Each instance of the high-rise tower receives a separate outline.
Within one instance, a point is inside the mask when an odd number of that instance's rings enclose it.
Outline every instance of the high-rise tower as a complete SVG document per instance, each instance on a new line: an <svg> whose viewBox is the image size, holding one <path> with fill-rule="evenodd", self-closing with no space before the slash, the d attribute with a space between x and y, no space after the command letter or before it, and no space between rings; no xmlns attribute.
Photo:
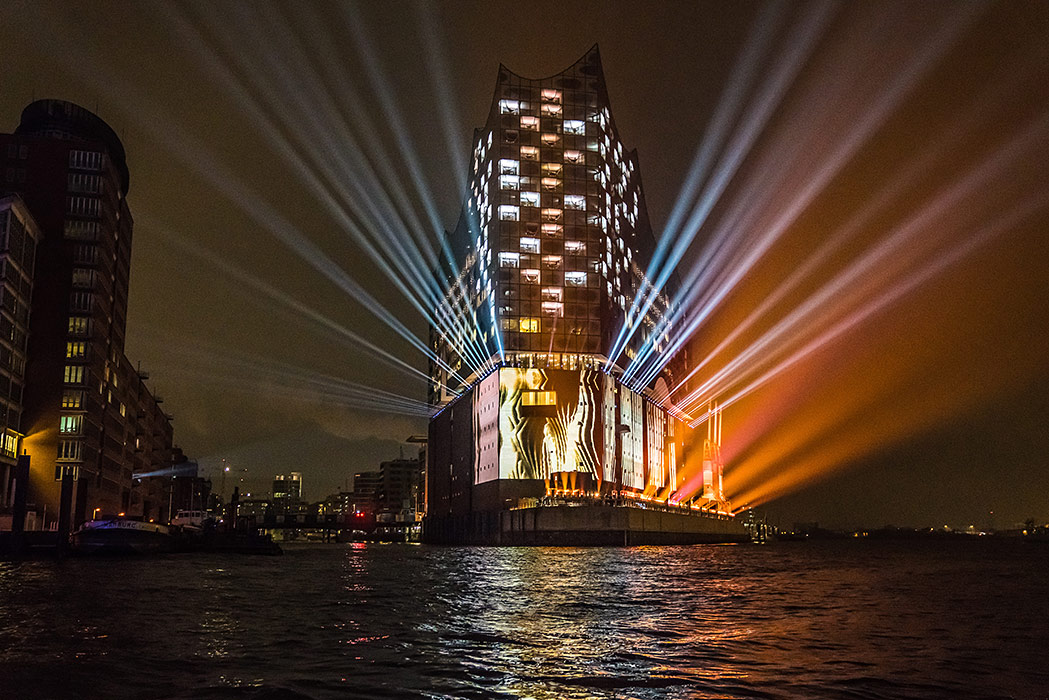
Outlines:
<svg viewBox="0 0 1049 700"><path fill-rule="evenodd" d="M642 190L637 153L624 147L612 116L597 46L569 68L548 78L527 79L500 65L496 91L485 127L476 131L467 201L455 230L449 236L459 276L450 282L443 314L459 321L453 333L434 331L434 346L442 362L432 363L434 403L446 402L487 368L481 360L527 367L567 369L603 366L635 296L647 283L642 271L655 245ZM650 317L623 354L628 360L668 305L661 294L648 312Z"/></svg>
<svg viewBox="0 0 1049 700"><path fill-rule="evenodd" d="M456 228L447 236L454 273L432 334L432 400L438 410L430 425L427 473L427 508L431 537L457 539L441 529L484 512L477 522L498 522L497 512L550 497L588 500L629 499L675 502L689 429L658 403L660 392L627 387L617 380L622 368L608 361L636 297L654 296L646 317L620 355L627 362L643 342L659 347L666 340L648 336L668 307L666 294L654 292L644 273L655 245L645 203L637 154L624 147L611 112L597 46L568 68L548 78L526 79L501 66L487 124L475 133L468 193Z"/></svg>
<svg viewBox="0 0 1049 700"><path fill-rule="evenodd" d="M58 515L61 489L72 507L61 511L75 523L95 513L137 512L148 517L160 516L167 502L156 495L137 501L133 497L133 473L151 473L169 463L172 436L169 418L159 407L160 400L144 386L145 375L138 372L124 354L133 223L127 200L129 174L123 145L113 130L96 115L70 102L48 99L27 105L15 134L0 134L0 190L18 192L40 227L41 239L37 250L22 423L25 448L32 457L29 502L47 510L49 520Z"/></svg>
<svg viewBox="0 0 1049 700"><path fill-rule="evenodd" d="M19 195L0 195L0 508L4 508L13 502L15 468L20 446L28 330L32 291L35 255L40 234L35 221Z"/></svg>

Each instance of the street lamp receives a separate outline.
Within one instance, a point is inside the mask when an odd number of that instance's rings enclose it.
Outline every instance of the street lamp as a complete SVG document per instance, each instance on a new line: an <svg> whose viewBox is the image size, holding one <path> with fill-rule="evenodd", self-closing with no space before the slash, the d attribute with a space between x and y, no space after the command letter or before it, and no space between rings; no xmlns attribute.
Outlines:
<svg viewBox="0 0 1049 700"><path fill-rule="evenodd" d="M617 425L616 438L616 459L615 482L615 492L617 498L622 498L623 478L623 436L630 434L630 426L621 423Z"/></svg>

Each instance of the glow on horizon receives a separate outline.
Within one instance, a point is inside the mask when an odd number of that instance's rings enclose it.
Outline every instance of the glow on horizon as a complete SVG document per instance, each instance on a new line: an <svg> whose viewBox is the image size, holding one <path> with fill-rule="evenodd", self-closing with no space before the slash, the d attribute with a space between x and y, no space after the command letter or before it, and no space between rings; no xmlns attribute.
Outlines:
<svg viewBox="0 0 1049 700"><path fill-rule="evenodd" d="M747 427L744 415L739 437L744 438L732 447L735 461L725 477L736 502L757 505L825 476L851 458L911 435L941 419L947 413L959 411L991 395L1029 369L1024 365L994 367L993 371L1002 377L1001 384L959 386L946 380L917 391L913 380L921 378L922 364L911 357L909 364L884 377L884 369L856 382L849 393L836 399L832 405L811 410L823 424L784 434L766 420L764 429ZM1028 182L1028 190L990 222L970 229L961 240L953 244L941 238L926 243L914 264L897 266L873 283L854 291L853 299L862 303L821 319L784 346L764 343L762 348L776 348L763 361L775 363L742 387L731 386L761 367L761 363L727 373L719 387L711 387L708 394L722 396L722 406L729 407L767 385L782 381L799 367L816 365L818 357L844 357L844 352L854 352L847 342L855 331L904 301L917 299L915 292L973 256L976 252L1029 221L1032 216L1049 208L1049 193ZM1030 153L1033 145L1049 139L1049 115L1042 115L1004 146L993 151L983 163L919 211L895 232L910 235L910 241L936 230L958 233L960 205L971 202L993 182L1014 179L1023 170L1022 156ZM812 310L833 307L834 292L849 287L831 284L818 291ZM761 443L767 430L776 436L764 452L752 453L751 445ZM800 422L785 414L787 406L779 401L779 418L789 424ZM902 406L891 398L892 391L908 394L908 401ZM942 370L928 370L924 381ZM867 262L884 262L885 255ZM781 452L768 453L777 444ZM835 351L834 346L844 343L843 349ZM792 351L792 343L804 343ZM692 426L703 422L701 415ZM703 401L699 394L692 401Z"/></svg>

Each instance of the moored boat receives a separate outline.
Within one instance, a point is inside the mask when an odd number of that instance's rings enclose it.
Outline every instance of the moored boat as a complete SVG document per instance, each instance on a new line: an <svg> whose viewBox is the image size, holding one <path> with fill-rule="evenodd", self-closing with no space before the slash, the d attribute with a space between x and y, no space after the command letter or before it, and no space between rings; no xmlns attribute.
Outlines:
<svg viewBox="0 0 1049 700"><path fill-rule="evenodd" d="M139 521L120 517L87 521L72 535L72 549L79 553L124 554L139 554L168 551L174 547L171 531L167 526L156 523Z"/></svg>

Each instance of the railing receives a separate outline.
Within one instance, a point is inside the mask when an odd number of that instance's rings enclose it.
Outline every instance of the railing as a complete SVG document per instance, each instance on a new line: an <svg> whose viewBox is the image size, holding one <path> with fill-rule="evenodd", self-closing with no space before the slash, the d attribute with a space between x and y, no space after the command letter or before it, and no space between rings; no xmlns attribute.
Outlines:
<svg viewBox="0 0 1049 700"><path fill-rule="evenodd" d="M700 515L721 520L734 520L733 516L724 511L718 510L716 502L702 506L671 502L640 496L614 496L580 495L565 493L555 493L542 497L528 497L519 499L510 506L510 510L547 507L598 505L616 507L629 507L685 515Z"/></svg>

